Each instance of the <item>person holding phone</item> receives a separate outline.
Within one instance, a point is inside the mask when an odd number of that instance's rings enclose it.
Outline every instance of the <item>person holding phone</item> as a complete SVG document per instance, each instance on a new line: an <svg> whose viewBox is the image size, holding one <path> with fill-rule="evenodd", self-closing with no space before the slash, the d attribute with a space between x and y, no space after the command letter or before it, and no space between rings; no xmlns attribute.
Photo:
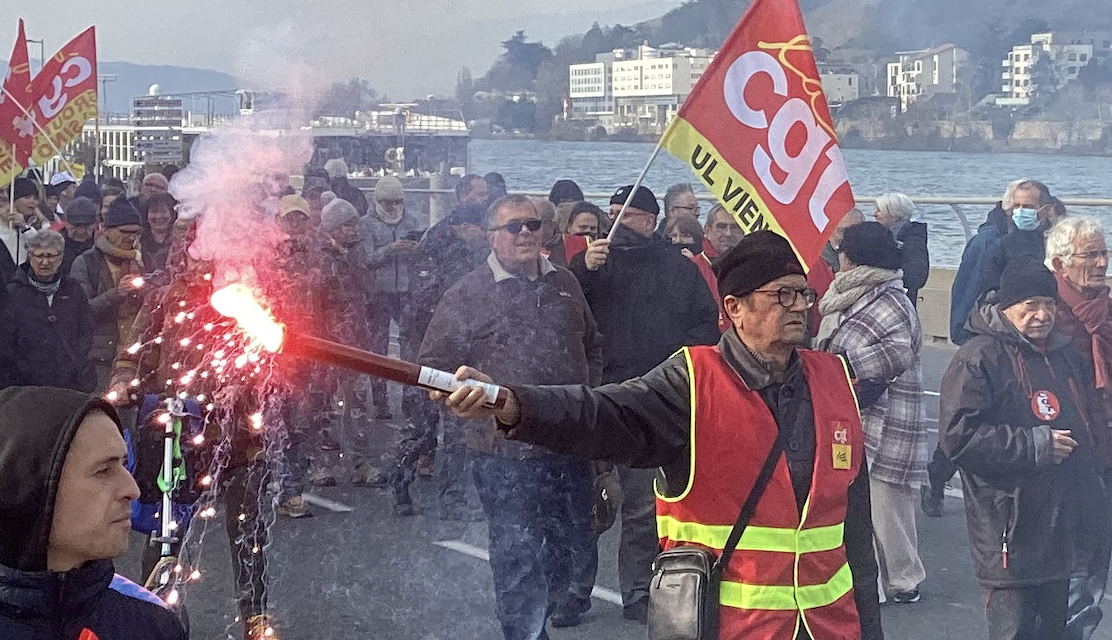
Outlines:
<svg viewBox="0 0 1112 640"><path fill-rule="evenodd" d="M403 306L408 302L410 262L415 255L422 232L416 219L406 211L404 189L399 179L389 176L379 180L375 188L373 209L361 218L362 234L369 267L376 270L376 281L367 312L372 340L371 349L375 352L385 355L388 348L391 321L397 323L400 336L408 336L409 332L403 330ZM372 396L377 419L388 420L393 418L387 398L385 381L376 378L372 386ZM415 355L420 342L402 339L400 357L411 360Z"/></svg>

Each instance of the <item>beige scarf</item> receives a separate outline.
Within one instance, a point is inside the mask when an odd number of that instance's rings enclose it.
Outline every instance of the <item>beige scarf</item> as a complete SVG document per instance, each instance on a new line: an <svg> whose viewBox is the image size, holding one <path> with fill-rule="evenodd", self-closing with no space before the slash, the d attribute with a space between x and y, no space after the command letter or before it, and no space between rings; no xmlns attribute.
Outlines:
<svg viewBox="0 0 1112 640"><path fill-rule="evenodd" d="M816 339L821 348L825 348L826 344L842 322L847 311L864 296L880 285L903 277L903 270L891 270L868 266L858 266L846 271L840 271L835 277L826 293L818 304L819 311L823 316Z"/></svg>

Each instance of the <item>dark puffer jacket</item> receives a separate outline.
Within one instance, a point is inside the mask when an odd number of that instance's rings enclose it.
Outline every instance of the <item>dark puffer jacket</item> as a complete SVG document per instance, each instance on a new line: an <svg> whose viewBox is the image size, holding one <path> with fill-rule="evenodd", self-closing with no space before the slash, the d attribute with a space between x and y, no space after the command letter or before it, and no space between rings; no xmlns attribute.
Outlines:
<svg viewBox="0 0 1112 640"><path fill-rule="evenodd" d="M9 283L7 289L11 302L11 336L14 360L11 375L13 385L52 386L91 392L97 382L89 364L88 356L92 343L93 328L91 310L79 283L64 275L51 304L46 295L35 288L30 281L29 269L25 266L20 268L13 282Z"/></svg>
<svg viewBox="0 0 1112 640"><path fill-rule="evenodd" d="M917 306L919 292L929 279L930 271L930 263L928 245L928 231L926 223L908 222L895 232L895 237L901 250L904 286L913 306Z"/></svg>
<svg viewBox="0 0 1112 640"><path fill-rule="evenodd" d="M1091 375L1065 335L1054 331L1041 349L1023 337L992 303L973 313L966 328L976 336L960 348L941 380L940 449L961 469L969 534L978 579L986 588L1022 587L1066 579L1101 556L1108 536L1107 508L1088 421L1097 403ZM1056 465L1052 457L1051 429L1068 430L1079 444L1070 457Z"/></svg>
<svg viewBox="0 0 1112 640"><path fill-rule="evenodd" d="M577 277L604 339L604 360L603 383L618 382L642 375L666 360L682 346L716 344L721 336L718 326L718 306L695 264L658 235L643 236L622 225L615 235L608 260L598 271L587 270L585 263L585 253L574 256L568 268Z"/></svg>
<svg viewBox="0 0 1112 640"><path fill-rule="evenodd" d="M114 409L102 401L74 391L37 387L14 387L0 392L0 638L16 640L78 640L87 629L99 640L183 640L187 637L175 615L153 594L115 574L111 560L94 561L64 573L46 571L47 545L53 520L56 492L66 455L81 422L90 411L101 410L116 419Z"/></svg>

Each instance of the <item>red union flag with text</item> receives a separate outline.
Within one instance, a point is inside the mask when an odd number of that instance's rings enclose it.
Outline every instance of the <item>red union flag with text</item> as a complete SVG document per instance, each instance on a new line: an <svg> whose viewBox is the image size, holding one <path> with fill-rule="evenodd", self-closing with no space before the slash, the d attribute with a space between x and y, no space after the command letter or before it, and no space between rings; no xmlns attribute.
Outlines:
<svg viewBox="0 0 1112 640"><path fill-rule="evenodd" d="M746 233L767 228L786 237L805 266L813 264L837 223L855 204L797 0L754 0L694 88L661 140L663 147L685 162L736 219Z"/></svg>
<svg viewBox="0 0 1112 640"><path fill-rule="evenodd" d="M34 132L33 126L19 106L30 109L31 87L31 75L24 24L21 18L18 24L17 39L9 60L7 73L0 92L0 147L4 147L10 159L14 147L15 154L14 161L19 167L4 166L0 165L0 185L8 184L21 167L25 167L32 152Z"/></svg>
<svg viewBox="0 0 1112 640"><path fill-rule="evenodd" d="M36 127L31 157L35 163L42 165L56 154L55 148L62 148L81 135L85 122L97 115L98 108L95 27L90 27L62 48L48 61L31 82L30 103L24 105L33 115L41 130ZM16 164L9 148L0 148L0 181L18 172L6 173Z"/></svg>

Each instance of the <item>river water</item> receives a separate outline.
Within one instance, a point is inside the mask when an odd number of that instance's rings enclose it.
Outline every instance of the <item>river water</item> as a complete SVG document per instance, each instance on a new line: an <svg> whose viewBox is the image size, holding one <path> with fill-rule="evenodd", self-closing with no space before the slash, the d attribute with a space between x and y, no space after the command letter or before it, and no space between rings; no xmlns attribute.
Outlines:
<svg viewBox="0 0 1112 640"><path fill-rule="evenodd" d="M843 151L855 195L877 195L896 190L912 196L945 196L1000 197L1008 181L1024 176L1044 181L1058 197L1112 198L1112 158L1030 154L987 154L858 150ZM476 173L501 172L511 190L548 190L557 179L573 179L586 192L607 192L634 181L653 150L653 144L608 142L555 142L528 140L473 140L470 145L471 167ZM915 219L929 224L931 257L933 266L953 266L958 263L965 240L962 226L949 206L918 206ZM689 168L666 152L661 153L644 182L660 197L670 184L690 181L699 192L705 192ZM1112 211L1107 208L1075 208L1070 213L1097 216L1108 230L1112 230ZM967 206L962 208L974 228L983 221L989 207ZM867 215L872 212L867 205L860 206Z"/></svg>

